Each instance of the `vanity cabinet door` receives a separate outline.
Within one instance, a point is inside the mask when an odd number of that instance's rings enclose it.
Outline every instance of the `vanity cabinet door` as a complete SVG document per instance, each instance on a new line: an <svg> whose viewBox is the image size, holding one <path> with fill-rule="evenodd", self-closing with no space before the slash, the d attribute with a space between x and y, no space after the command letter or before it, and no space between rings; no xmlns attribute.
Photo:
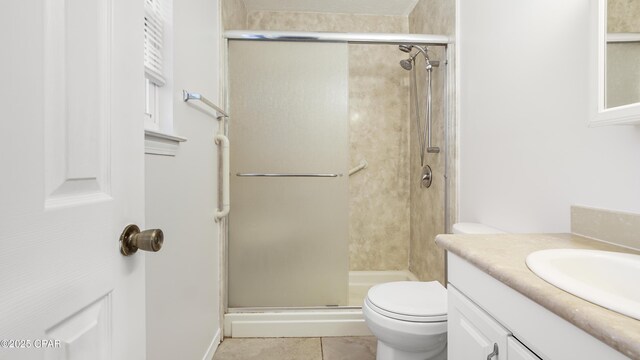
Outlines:
<svg viewBox="0 0 640 360"><path fill-rule="evenodd" d="M507 352L509 360L542 360L536 354L531 351L516 339L513 337L509 337L507 342Z"/></svg>
<svg viewBox="0 0 640 360"><path fill-rule="evenodd" d="M448 289L448 360L507 360L507 340L511 333L483 310L456 289L453 285L449 284Z"/></svg>

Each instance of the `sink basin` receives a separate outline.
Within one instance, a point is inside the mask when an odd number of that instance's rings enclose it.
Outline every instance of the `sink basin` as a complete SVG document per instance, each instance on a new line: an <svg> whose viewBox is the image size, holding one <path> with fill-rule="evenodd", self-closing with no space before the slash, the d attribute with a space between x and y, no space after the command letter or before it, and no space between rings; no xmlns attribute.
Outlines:
<svg viewBox="0 0 640 360"><path fill-rule="evenodd" d="M526 263L530 270L544 280L559 288L588 301L627 316L640 320L640 255L592 250L568 249L553 249L533 252L526 259Z"/></svg>

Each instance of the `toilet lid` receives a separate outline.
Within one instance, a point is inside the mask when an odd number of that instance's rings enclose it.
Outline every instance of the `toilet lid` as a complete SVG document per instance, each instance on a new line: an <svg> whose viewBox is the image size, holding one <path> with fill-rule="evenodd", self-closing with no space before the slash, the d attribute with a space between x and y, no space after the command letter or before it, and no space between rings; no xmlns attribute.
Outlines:
<svg viewBox="0 0 640 360"><path fill-rule="evenodd" d="M410 281L400 281L380 284L373 287L369 290L367 297L368 302L373 310L383 315L400 320L419 322L427 322L446 321L447 307L447 293L445 288L437 281L426 282Z"/></svg>

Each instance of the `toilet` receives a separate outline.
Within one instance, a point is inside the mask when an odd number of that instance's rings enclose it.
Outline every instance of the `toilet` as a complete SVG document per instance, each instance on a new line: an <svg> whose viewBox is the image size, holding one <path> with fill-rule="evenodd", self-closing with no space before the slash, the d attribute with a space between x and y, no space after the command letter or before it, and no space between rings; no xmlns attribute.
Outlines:
<svg viewBox="0 0 640 360"><path fill-rule="evenodd" d="M362 307L363 316L369 329L378 338L377 349L377 360L445 360L447 356L447 292L443 285L436 281L425 282L411 281L401 281L379 284L374 286L369 290ZM481 224L471 223L458 223L453 226L453 234L494 234L503 232L497 229Z"/></svg>
<svg viewBox="0 0 640 360"><path fill-rule="evenodd" d="M453 234L494 234L505 233L505 232L489 226L483 224L477 223L457 223L452 226Z"/></svg>

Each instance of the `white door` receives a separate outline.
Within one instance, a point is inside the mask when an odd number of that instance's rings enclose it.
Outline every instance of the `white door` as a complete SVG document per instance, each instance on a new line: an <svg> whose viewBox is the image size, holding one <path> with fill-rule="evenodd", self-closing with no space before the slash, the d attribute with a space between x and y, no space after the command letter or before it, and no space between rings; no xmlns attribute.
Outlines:
<svg viewBox="0 0 640 360"><path fill-rule="evenodd" d="M143 59L142 44L143 2L126 0L29 0L25 1L4 1L0 7L0 159L0 359L73 359L90 360L113 359L145 359L144 296L144 256L140 252L127 258L120 254L118 240L121 232L128 223L143 225Z"/></svg>
<svg viewBox="0 0 640 360"><path fill-rule="evenodd" d="M449 284L448 289L448 360L484 359L491 360L507 360L507 338L511 333L480 308Z"/></svg>

